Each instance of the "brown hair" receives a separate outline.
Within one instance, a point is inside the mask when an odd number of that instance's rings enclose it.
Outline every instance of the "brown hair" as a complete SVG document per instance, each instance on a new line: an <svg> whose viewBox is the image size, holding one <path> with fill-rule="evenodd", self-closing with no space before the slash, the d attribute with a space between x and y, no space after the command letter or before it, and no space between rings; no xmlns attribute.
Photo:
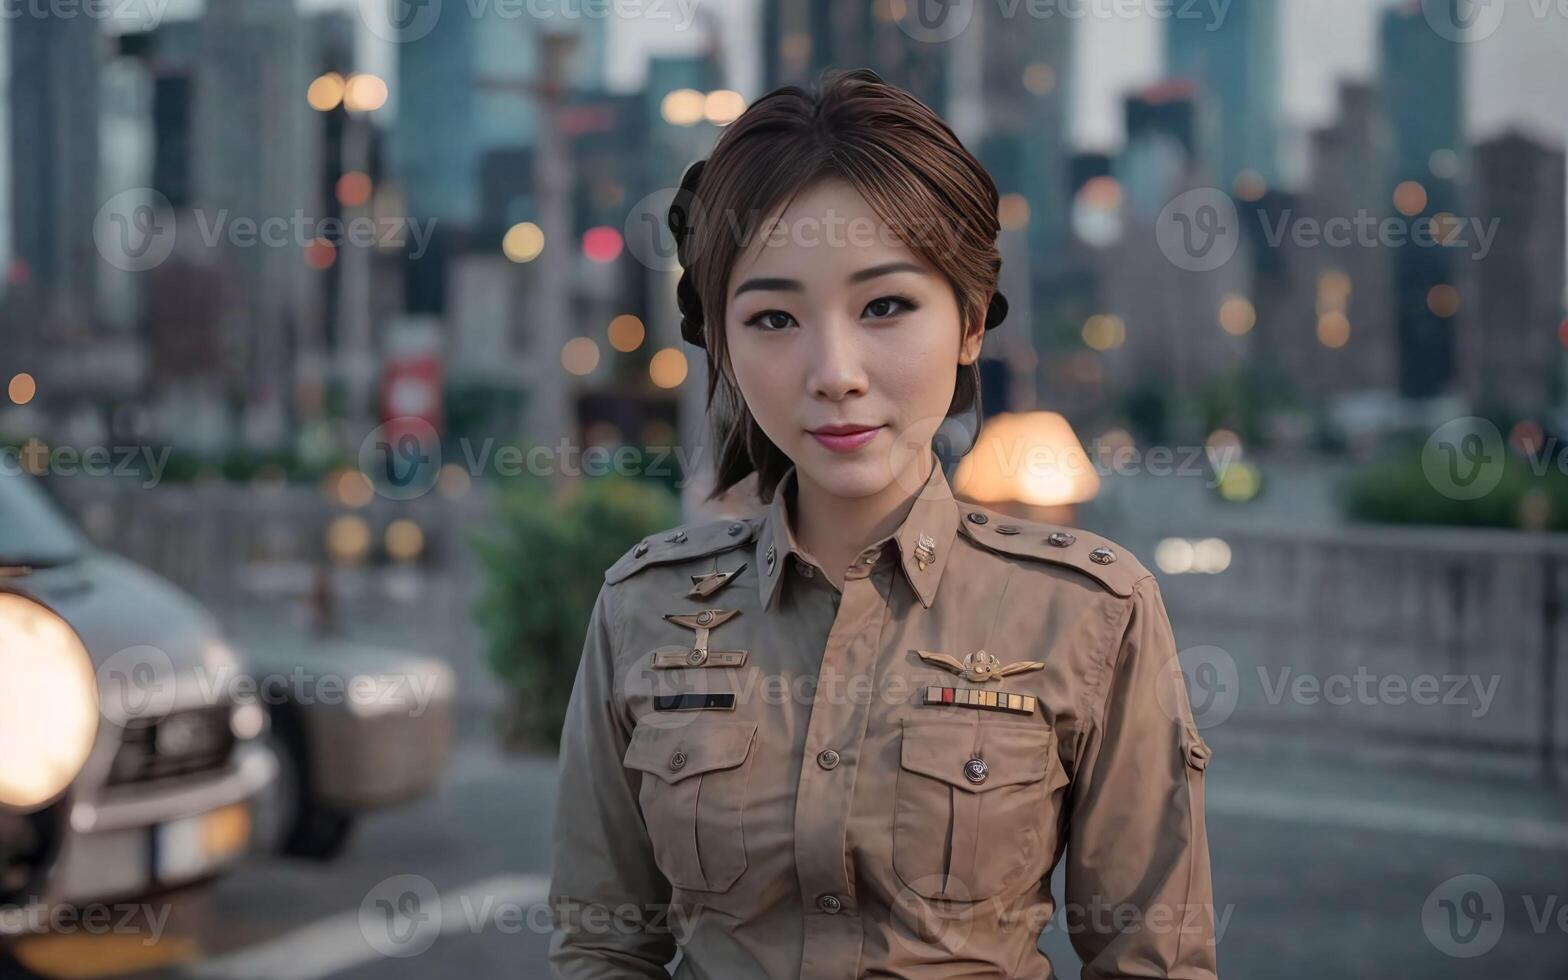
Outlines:
<svg viewBox="0 0 1568 980"><path fill-rule="evenodd" d="M672 208L671 225L682 225L682 312L701 321L700 336L709 352L707 400L717 446L713 500L755 471L759 497L767 503L792 461L763 433L725 369L729 359L724 330L727 285L733 265L769 214L823 179L837 177L854 186L898 238L946 276L957 298L961 329L978 328L988 312L1000 273L998 195L994 180L935 112L908 92L889 84L869 69L827 70L812 94L795 85L775 89L754 103L722 132L709 159L689 172L683 187L689 196L684 215ZM948 415L981 407L978 364L961 365Z"/></svg>

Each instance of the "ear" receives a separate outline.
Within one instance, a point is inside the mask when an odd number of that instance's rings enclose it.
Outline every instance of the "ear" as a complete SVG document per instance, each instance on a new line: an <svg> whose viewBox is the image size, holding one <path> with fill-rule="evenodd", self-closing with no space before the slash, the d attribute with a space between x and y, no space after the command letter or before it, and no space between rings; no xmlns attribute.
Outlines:
<svg viewBox="0 0 1568 980"><path fill-rule="evenodd" d="M961 339L958 362L965 365L974 363L979 359L985 333L984 318L983 310L971 316L965 326L964 334Z"/></svg>

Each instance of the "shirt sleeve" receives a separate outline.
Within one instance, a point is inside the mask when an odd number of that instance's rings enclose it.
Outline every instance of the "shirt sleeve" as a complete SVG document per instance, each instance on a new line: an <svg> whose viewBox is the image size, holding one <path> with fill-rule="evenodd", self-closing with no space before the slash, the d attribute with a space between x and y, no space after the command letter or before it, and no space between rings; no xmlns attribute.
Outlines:
<svg viewBox="0 0 1568 980"><path fill-rule="evenodd" d="M1195 726L1168 617L1156 580L1148 575L1135 586L1128 618L1104 678L1101 710L1092 713L1079 749L1071 793L1067 851L1065 924L1083 964L1082 980L1152 977L1217 980L1216 933L1204 804L1204 771L1211 753Z"/></svg>
<svg viewBox="0 0 1568 980"><path fill-rule="evenodd" d="M553 977L559 980L668 979L666 965L676 955L676 943L669 926L670 885L656 865L638 801L642 772L622 766L630 736L616 688L613 600L609 585L603 585L595 602L561 737L549 900L552 929L549 957Z"/></svg>

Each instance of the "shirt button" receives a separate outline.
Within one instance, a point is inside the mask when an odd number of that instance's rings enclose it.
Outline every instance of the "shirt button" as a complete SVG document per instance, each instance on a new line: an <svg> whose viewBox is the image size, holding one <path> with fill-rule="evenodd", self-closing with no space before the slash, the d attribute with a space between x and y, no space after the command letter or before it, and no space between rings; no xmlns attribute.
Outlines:
<svg viewBox="0 0 1568 980"><path fill-rule="evenodd" d="M795 565L798 573L805 578L811 578L814 574L814 569L812 565L803 559L796 558Z"/></svg>
<svg viewBox="0 0 1568 980"><path fill-rule="evenodd" d="M837 914L841 909L841 901L835 896L830 894L826 894L819 897L817 903L820 909L829 914Z"/></svg>
<svg viewBox="0 0 1568 980"><path fill-rule="evenodd" d="M836 767L840 760L840 756L835 750L827 749L818 754L818 762L821 767L826 770L830 770Z"/></svg>

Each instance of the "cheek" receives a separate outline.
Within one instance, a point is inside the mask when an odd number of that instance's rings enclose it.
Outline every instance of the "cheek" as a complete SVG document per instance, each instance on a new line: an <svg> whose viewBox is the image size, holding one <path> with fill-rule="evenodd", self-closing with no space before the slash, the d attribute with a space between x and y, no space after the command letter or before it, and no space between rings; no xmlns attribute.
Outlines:
<svg viewBox="0 0 1568 980"><path fill-rule="evenodd" d="M918 320L910 319L901 328L876 334L878 349L869 360L880 388L902 404L936 412L944 412L951 399L959 350L955 325L941 312L929 314L922 308Z"/></svg>
<svg viewBox="0 0 1568 980"><path fill-rule="evenodd" d="M741 392L754 418L772 435L771 424L774 419L788 415L801 385L791 345L759 343L752 331L741 328L729 330L726 336L730 363Z"/></svg>

